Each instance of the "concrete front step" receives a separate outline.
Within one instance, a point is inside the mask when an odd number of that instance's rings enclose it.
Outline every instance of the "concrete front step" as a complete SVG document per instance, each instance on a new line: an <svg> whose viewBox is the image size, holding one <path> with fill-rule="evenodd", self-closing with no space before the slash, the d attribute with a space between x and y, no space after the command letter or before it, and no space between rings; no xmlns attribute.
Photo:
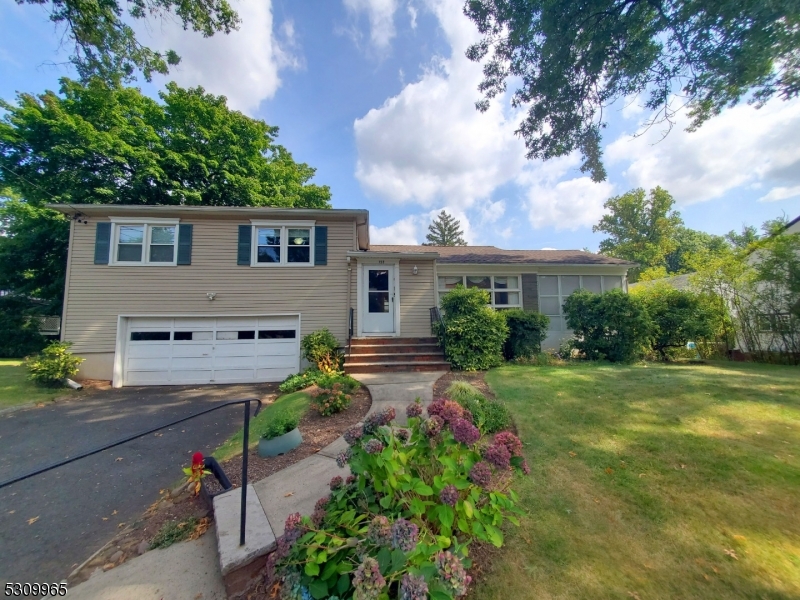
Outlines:
<svg viewBox="0 0 800 600"><path fill-rule="evenodd" d="M345 371L350 374L391 372L431 371L450 371L450 365L447 361L410 362L376 362L352 365L348 364L345 365Z"/></svg>
<svg viewBox="0 0 800 600"><path fill-rule="evenodd" d="M362 337L360 338L353 338L349 341L351 346L372 345L413 344L411 345L422 344L436 344L438 340L434 337Z"/></svg>
<svg viewBox="0 0 800 600"><path fill-rule="evenodd" d="M424 353L441 352L440 347L435 343L409 344L405 343L391 344L363 345L351 346L348 350L348 355L371 354L387 354L410 353Z"/></svg>
<svg viewBox="0 0 800 600"><path fill-rule="evenodd" d="M352 366L360 364L383 363L414 362L440 362L444 361L444 356L440 350L439 352L425 353L381 354L364 354L352 355L346 358L345 365Z"/></svg>

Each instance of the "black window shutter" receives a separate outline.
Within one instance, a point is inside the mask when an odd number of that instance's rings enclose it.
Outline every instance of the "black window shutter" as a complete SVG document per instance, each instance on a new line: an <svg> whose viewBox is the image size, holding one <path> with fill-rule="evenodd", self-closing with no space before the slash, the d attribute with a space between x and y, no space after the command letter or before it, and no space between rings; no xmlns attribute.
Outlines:
<svg viewBox="0 0 800 600"><path fill-rule="evenodd" d="M193 225L189 224L180 224L178 228L178 244L177 265L191 265L192 244L193 232Z"/></svg>
<svg viewBox="0 0 800 600"><path fill-rule="evenodd" d="M328 250L328 226L315 226L315 265L327 265Z"/></svg>
<svg viewBox="0 0 800 600"><path fill-rule="evenodd" d="M109 260L111 241L111 223L107 222L98 222L96 228L96 233L94 259L94 264L108 264Z"/></svg>
<svg viewBox="0 0 800 600"><path fill-rule="evenodd" d="M238 244L237 264L249 266L251 263L251 249L252 229L252 225L239 225Z"/></svg>

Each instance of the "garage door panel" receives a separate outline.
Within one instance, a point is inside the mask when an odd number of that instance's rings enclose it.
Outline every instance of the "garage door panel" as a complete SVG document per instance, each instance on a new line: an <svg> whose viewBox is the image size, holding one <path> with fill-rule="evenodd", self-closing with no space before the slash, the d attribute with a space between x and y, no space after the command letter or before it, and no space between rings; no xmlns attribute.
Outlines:
<svg viewBox="0 0 800 600"><path fill-rule="evenodd" d="M275 382L283 381L287 377L297 372L296 368L287 368L283 369L273 368L268 369L258 369L256 372L256 378L258 381Z"/></svg>
<svg viewBox="0 0 800 600"><path fill-rule="evenodd" d="M173 348L172 357L185 358L210 356L214 353L213 344L182 344L174 343Z"/></svg>
<svg viewBox="0 0 800 600"><path fill-rule="evenodd" d="M214 361L211 355L203 357L173 357L170 367L172 371L179 370L187 370L210 369L214 368Z"/></svg>
<svg viewBox="0 0 800 600"><path fill-rule="evenodd" d="M157 357L164 358L168 358L173 354L169 343L160 344L154 343L143 343L139 344L135 343L130 343L127 356L129 360L133 358L153 358Z"/></svg>
<svg viewBox="0 0 800 600"><path fill-rule="evenodd" d="M267 368L271 367L282 368L286 368L297 367L298 360L296 355L274 355L270 356L258 356L256 359L256 368Z"/></svg>
<svg viewBox="0 0 800 600"><path fill-rule="evenodd" d="M299 370L299 321L297 317L235 317L135 317L128 320L128 332L125 342L124 385L164 385L224 383L242 383L262 381L280 381Z"/></svg>
<svg viewBox="0 0 800 600"><path fill-rule="evenodd" d="M297 344L293 341L289 341L289 343L259 343L257 346L257 354L262 355L297 355Z"/></svg>

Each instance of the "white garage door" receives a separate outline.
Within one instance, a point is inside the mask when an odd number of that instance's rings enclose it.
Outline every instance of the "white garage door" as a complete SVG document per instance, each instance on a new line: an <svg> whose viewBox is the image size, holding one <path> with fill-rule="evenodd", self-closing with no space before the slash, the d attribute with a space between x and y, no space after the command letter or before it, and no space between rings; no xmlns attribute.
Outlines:
<svg viewBox="0 0 800 600"><path fill-rule="evenodd" d="M154 385L264 382L280 381L299 370L299 318L295 316L236 317L159 318L132 317L128 319L127 336L124 360L124 385Z"/></svg>

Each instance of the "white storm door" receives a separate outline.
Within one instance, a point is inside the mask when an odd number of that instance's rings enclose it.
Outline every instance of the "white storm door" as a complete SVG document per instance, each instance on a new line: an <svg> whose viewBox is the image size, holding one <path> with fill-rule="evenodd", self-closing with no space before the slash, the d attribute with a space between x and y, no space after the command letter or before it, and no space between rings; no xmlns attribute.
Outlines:
<svg viewBox="0 0 800 600"><path fill-rule="evenodd" d="M364 266L362 314L362 333L395 333L395 271L394 266Z"/></svg>

